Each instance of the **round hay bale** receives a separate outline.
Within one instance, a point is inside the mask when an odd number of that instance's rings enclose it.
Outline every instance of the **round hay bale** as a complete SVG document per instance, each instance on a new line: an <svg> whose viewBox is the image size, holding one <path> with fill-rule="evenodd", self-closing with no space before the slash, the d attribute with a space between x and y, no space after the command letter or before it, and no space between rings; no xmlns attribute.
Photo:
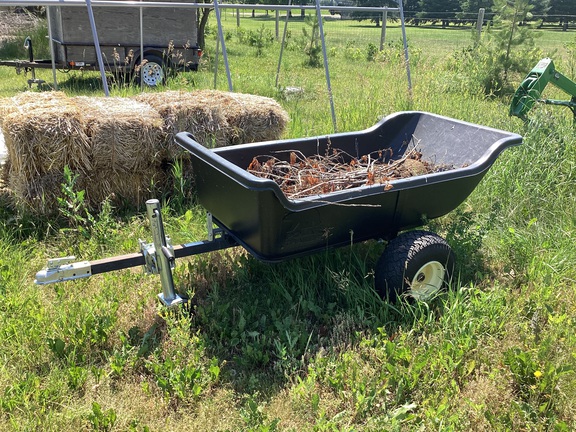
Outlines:
<svg viewBox="0 0 576 432"><path fill-rule="evenodd" d="M228 127L227 135L229 144L236 144L265 141L279 139L284 131L289 118L287 112L272 98L248 94L225 92L214 90L201 90L194 93L198 100L213 104L219 108L225 117Z"/></svg>
<svg viewBox="0 0 576 432"><path fill-rule="evenodd" d="M135 97L137 101L145 103L156 109L164 120L165 133L164 147L167 159L174 159L185 152L173 141L176 133L185 131L191 133L197 142L208 147L218 147L226 144L226 120L221 111L212 103L208 103L204 100L199 100L194 93L178 91L169 91L165 92L144 93Z"/></svg>
<svg viewBox="0 0 576 432"><path fill-rule="evenodd" d="M124 173L131 173L147 169L156 162L157 155L160 151L160 143L163 138L163 122L158 112L148 105L132 99L115 97L91 97L79 96L72 99L83 114L83 120L86 134L89 139L92 159L92 169L96 171L103 170Z"/></svg>

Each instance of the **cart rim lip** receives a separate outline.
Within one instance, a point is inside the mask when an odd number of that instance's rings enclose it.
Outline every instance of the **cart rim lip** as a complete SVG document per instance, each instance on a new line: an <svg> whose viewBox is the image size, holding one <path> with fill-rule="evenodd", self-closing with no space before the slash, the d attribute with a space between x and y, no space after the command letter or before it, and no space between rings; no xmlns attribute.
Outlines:
<svg viewBox="0 0 576 432"><path fill-rule="evenodd" d="M271 190L288 210L296 211L324 205L341 205L347 202L380 194L415 188L434 184L482 175L489 169L498 157L506 148L522 144L523 137L515 133L423 111L401 111L389 115L383 118L376 124L362 131L345 132L315 136L310 139L321 139L352 135L362 132L367 133L377 129L383 123L399 116L406 115L425 115L499 134L501 137L488 147L481 157L469 165L444 171L394 180L387 183L393 187L383 192L384 184L365 185L344 190L292 199L287 197L273 180L260 178L250 173L245 169L229 161L219 154L228 151L231 147L223 147L212 149L207 148L196 142L191 134L187 132L181 132L176 135L176 142L216 170L237 179L242 179L242 183L247 189L262 191ZM233 149L249 148L283 142L287 143L299 141L299 138L284 140L273 140L235 145Z"/></svg>

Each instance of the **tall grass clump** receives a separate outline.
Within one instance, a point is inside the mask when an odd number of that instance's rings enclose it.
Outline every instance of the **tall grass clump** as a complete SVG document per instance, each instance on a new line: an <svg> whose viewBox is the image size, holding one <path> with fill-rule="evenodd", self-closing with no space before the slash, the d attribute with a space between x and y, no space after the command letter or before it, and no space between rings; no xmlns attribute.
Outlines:
<svg viewBox="0 0 576 432"><path fill-rule="evenodd" d="M574 235L575 223L572 204L576 196L574 186L576 182L575 170L576 144L571 124L557 116L547 108L534 113L530 122L525 125L523 145L506 155L489 175L490 189L481 184L479 193L475 195L479 205L488 210L486 217L495 225L498 220L500 238L494 245L495 250L499 251L501 262L505 262L519 274L529 274L525 271L536 265L540 267L543 259L558 274L563 274L570 278L574 276L572 261L574 257L572 250L564 249L567 245L567 239ZM519 171L514 167L530 167Z"/></svg>
<svg viewBox="0 0 576 432"><path fill-rule="evenodd" d="M24 59L28 60L28 52L24 47L24 42L27 37L31 37L33 49L35 59L50 59L50 49L48 41L48 30L46 20L43 20L38 20L28 28L20 29L18 30L13 38L3 43L0 47L0 58L8 60L11 59Z"/></svg>
<svg viewBox="0 0 576 432"><path fill-rule="evenodd" d="M474 258L476 274L470 273L466 280L482 284L489 293L495 290L510 290L506 300L512 317L503 318L506 330L490 343L502 347L500 359L512 377L505 410L493 407L483 414L492 427L503 425L508 428L533 427L538 424L562 430L572 421L565 411L574 395L573 351L576 338L567 335L561 325L575 309L576 254L573 246L576 230L573 205L576 191L576 143L571 122L548 109L534 109L530 121L523 126L524 143L502 155L467 202L474 211L467 223L455 213L446 219L448 233L456 234L457 244L465 261ZM492 313L500 314L503 310L496 310Z"/></svg>

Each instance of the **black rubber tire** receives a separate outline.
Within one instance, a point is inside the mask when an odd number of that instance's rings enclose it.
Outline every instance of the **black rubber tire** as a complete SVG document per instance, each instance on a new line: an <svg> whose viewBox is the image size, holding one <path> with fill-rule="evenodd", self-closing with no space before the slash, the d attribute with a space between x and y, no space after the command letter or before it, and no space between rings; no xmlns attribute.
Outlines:
<svg viewBox="0 0 576 432"><path fill-rule="evenodd" d="M451 248L443 238L432 232L418 230L404 233L390 241L377 263L375 270L375 289L382 297L390 302L395 302L400 297L406 297L411 300L421 300L425 301L436 296L438 292L444 289L448 286L454 270L455 260L454 254ZM413 293L411 289L412 281L416 285L422 279L423 283ZM424 270L431 270L432 278L428 279Z"/></svg>
<svg viewBox="0 0 576 432"><path fill-rule="evenodd" d="M165 84L166 80L166 64L162 58L151 54L146 54L144 57L145 62L141 65L138 75L138 84L143 80L145 85L150 87L154 87Z"/></svg>

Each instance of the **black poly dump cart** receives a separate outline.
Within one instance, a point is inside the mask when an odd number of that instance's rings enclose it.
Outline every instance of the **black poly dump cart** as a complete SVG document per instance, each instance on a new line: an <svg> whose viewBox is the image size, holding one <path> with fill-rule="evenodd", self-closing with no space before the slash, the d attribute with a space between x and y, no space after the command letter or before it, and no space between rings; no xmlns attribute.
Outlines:
<svg viewBox="0 0 576 432"><path fill-rule="evenodd" d="M299 139L281 140L210 149L198 144L190 133L178 133L175 141L190 153L194 182L199 202L209 212L209 220L219 227L215 236L210 227L208 240L171 248L164 240L163 227L159 236L161 242L153 250L131 255L130 265L123 265L121 258L90 262L90 275L144 263L152 255L157 263L164 259L171 263L175 258L240 245L261 261L275 262L369 239L385 239L388 244L376 267L375 286L380 294L392 300L398 296L407 294L420 299L428 298L441 289L450 278L454 264L453 253L446 241L434 233L423 231L406 231L422 225L427 221L447 214L466 199L504 149L522 143L522 136L425 112L401 112L386 117L367 130ZM274 180L257 177L246 170L254 158L274 157L288 161L293 151L308 157L326 154L328 148L340 150L354 159L379 150L390 155L392 160L399 159L414 148L420 153L422 161L438 166L449 167L443 171L394 180L387 184L373 184L296 199L288 199ZM38 272L37 283L46 283L86 276L65 274L67 263ZM165 288L161 297L169 305L172 294ZM158 219L160 215L149 209L149 217Z"/></svg>

